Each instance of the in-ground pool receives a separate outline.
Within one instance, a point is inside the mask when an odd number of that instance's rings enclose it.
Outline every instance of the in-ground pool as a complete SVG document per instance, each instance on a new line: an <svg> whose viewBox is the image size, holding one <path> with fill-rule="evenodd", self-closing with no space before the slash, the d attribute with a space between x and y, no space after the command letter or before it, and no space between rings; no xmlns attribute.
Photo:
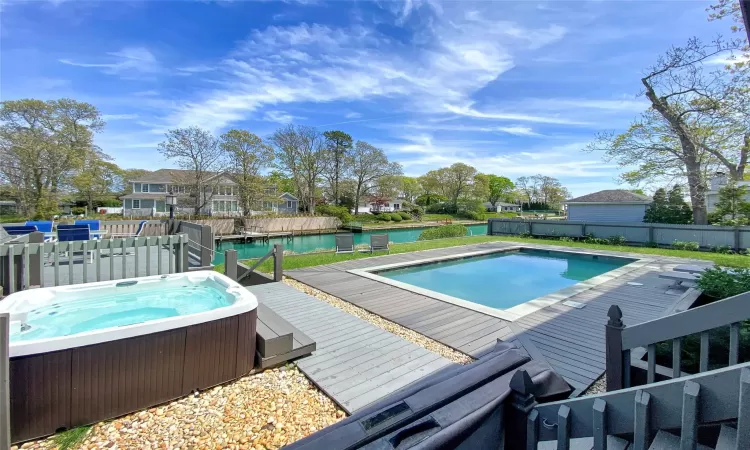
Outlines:
<svg viewBox="0 0 750 450"><path fill-rule="evenodd" d="M588 254L551 251L525 248L517 248L509 250L484 252L435 261L430 260L350 271L355 273L422 294L485 312L508 311L505 315L499 313L494 315L511 320L530 311L526 303L573 286L617 269L635 261L631 259Z"/></svg>
<svg viewBox="0 0 750 450"><path fill-rule="evenodd" d="M15 442L38 438L58 431L96 422L153 406L245 375L254 367L257 298L242 286L220 273L211 270L27 290L12 294L0 302L0 313L10 313L10 380L11 440Z"/></svg>
<svg viewBox="0 0 750 450"><path fill-rule="evenodd" d="M258 241L250 243L234 242L222 242L217 245L216 254L213 264L220 264L224 262L224 250L231 249L237 250L239 260L263 257L272 247L274 243L283 243L285 249L299 253L306 253L322 249L335 249L335 234L329 234L296 236L291 242L283 238L264 243ZM370 230L359 233L354 233L354 245L369 244L371 234L389 234L389 242L398 243L414 242L427 227L414 228L391 229L385 230ZM467 225L470 235L487 235L487 224L478 224L476 225Z"/></svg>

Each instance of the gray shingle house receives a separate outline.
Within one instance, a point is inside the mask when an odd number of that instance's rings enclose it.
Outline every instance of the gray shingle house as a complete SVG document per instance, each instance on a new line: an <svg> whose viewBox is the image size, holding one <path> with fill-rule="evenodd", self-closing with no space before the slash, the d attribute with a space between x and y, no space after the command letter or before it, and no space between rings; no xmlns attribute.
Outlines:
<svg viewBox="0 0 750 450"><path fill-rule="evenodd" d="M488 211L499 212L521 212L521 206L517 204L497 201L493 207L492 202L484 202L483 205Z"/></svg>
<svg viewBox="0 0 750 450"><path fill-rule="evenodd" d="M642 222L646 208L652 201L650 197L625 190L604 190L568 200L564 203L567 207L568 220L575 221L602 222Z"/></svg>
<svg viewBox="0 0 750 450"><path fill-rule="evenodd" d="M127 182L132 186L132 193L123 196L123 215L127 217L151 217L166 216L170 213L165 201L166 194L171 191L177 196L177 204L176 213L194 214L194 209L188 205L194 204L190 198L190 194L184 180L191 175L191 171L186 171L174 169L160 169ZM209 186L200 194L202 198L206 196L210 199L201 210L202 214L218 216L239 216L243 215L239 201L239 191L235 182L225 174L216 174L208 180ZM257 208L244 214L249 215L254 213L271 212L289 214L294 214L298 212L299 201L294 195L285 192L277 195L276 186L270 186L265 189L266 198L258 203Z"/></svg>

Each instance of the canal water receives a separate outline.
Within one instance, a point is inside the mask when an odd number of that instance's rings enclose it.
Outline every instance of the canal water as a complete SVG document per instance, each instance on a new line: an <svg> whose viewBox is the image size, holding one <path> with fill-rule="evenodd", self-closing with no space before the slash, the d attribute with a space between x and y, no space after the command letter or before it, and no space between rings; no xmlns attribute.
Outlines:
<svg viewBox="0 0 750 450"><path fill-rule="evenodd" d="M296 236L293 240L289 241L285 238L271 239L269 243L256 242L252 243L234 242L225 241L218 244L213 264L219 264L224 262L224 250L231 249L237 250L239 260L263 257L275 243L282 243L285 249L299 253L306 253L321 249L330 250L335 249L335 241L334 234L322 234L320 235L312 235ZM373 230L353 234L355 245L364 244L369 244L371 234L388 234L390 243L401 243L414 242L425 228L409 228L407 229ZM487 235L487 224L467 225L470 235Z"/></svg>

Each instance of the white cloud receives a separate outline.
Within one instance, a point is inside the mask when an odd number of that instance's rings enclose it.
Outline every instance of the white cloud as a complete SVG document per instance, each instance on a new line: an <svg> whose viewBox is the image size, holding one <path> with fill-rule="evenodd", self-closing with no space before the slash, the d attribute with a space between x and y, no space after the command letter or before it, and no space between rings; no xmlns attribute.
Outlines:
<svg viewBox="0 0 750 450"><path fill-rule="evenodd" d="M176 70L185 74L191 74L209 72L214 71L216 67L212 67L205 65L197 65L195 66L189 66L177 68Z"/></svg>
<svg viewBox="0 0 750 450"><path fill-rule="evenodd" d="M294 116L282 111L266 111L264 114L263 120L271 122L286 124L292 122L298 116Z"/></svg>
<svg viewBox="0 0 750 450"><path fill-rule="evenodd" d="M60 59L59 62L73 66L88 68L101 68L103 72L110 74L121 74L129 72L146 73L158 73L161 69L158 62L155 57L148 49L141 47L127 47L115 52L109 52L106 54L112 62L92 63L75 61L68 59Z"/></svg>
<svg viewBox="0 0 750 450"><path fill-rule="evenodd" d="M709 64L718 65L730 65L743 62L750 62L750 54L737 54L726 53L715 56L707 61Z"/></svg>
<svg viewBox="0 0 750 450"><path fill-rule="evenodd" d="M139 116L136 114L104 114L101 116L103 120L107 121L120 120L126 120L137 119Z"/></svg>
<svg viewBox="0 0 750 450"><path fill-rule="evenodd" d="M357 112L347 112L344 116L345 118L352 119L357 119L362 117L362 114Z"/></svg>
<svg viewBox="0 0 750 450"><path fill-rule="evenodd" d="M525 114L506 112L482 112L475 109L470 104L463 106L457 106L446 104L445 109L453 113L465 116L484 119L488 119L509 120L527 122L572 125L584 125L588 124L587 122L572 120L557 116L548 116Z"/></svg>

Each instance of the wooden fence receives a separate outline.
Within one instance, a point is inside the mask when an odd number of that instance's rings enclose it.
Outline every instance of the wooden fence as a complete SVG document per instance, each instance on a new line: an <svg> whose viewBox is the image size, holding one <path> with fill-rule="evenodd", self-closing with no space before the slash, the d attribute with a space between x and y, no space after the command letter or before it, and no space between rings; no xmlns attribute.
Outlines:
<svg viewBox="0 0 750 450"><path fill-rule="evenodd" d="M282 244L276 244L265 255L256 261L251 267L238 262L237 250L230 249L225 251L225 267L224 274L230 278L246 286L282 281L283 277L283 258L284 250ZM255 269L266 260L272 257L274 260L274 269L272 277L256 272Z"/></svg>
<svg viewBox="0 0 750 450"><path fill-rule="evenodd" d="M187 234L164 236L151 236L63 242L38 242L44 239L42 233L32 233L26 242L0 244L0 280L3 290L3 295L35 287L47 287L126 278L188 271L190 265L188 259L188 246L189 240Z"/></svg>
<svg viewBox="0 0 750 450"><path fill-rule="evenodd" d="M183 221L176 221L172 226L175 234L180 234L185 233L188 237L188 248L190 255L192 267L203 268L210 268L215 254L215 244L213 228L209 225Z"/></svg>
<svg viewBox="0 0 750 450"><path fill-rule="evenodd" d="M599 238L607 238L615 236L623 236L628 243L640 244L653 243L666 246L670 245L675 241L689 241L698 242L701 247L705 248L727 246L736 249L745 249L750 248L750 227L728 227L705 225L691 225L636 223L609 223L551 220L489 219L488 226L488 235L512 235L529 234L533 236L548 237L582 237L589 235Z"/></svg>

